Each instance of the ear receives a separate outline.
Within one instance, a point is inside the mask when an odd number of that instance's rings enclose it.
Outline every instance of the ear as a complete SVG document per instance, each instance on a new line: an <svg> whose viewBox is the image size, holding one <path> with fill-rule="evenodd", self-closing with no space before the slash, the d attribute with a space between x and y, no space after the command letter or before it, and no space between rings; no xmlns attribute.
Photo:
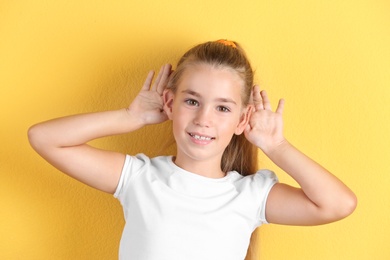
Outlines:
<svg viewBox="0 0 390 260"><path fill-rule="evenodd" d="M172 119L172 110L174 97L174 93L169 89L165 89L163 93L163 100L164 104L163 109L166 114L171 121Z"/></svg>
<svg viewBox="0 0 390 260"><path fill-rule="evenodd" d="M252 105L248 105L243 111L243 113L241 117L240 121L236 128L235 133L237 135L239 135L243 133L249 123L252 114L253 108L253 106Z"/></svg>

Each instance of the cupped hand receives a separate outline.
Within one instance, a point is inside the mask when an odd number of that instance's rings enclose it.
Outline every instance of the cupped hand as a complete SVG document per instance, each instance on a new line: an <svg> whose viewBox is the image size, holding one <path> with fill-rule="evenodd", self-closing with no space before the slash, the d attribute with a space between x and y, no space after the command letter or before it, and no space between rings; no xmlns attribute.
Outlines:
<svg viewBox="0 0 390 260"><path fill-rule="evenodd" d="M135 98L131 104L127 109L128 113L139 118L144 125L162 123L168 119L163 109L164 102L163 101L163 92L166 87L168 83L170 74L172 73L172 68L170 64L165 64L167 65L162 66L157 77L153 83L154 71L150 71L139 93Z"/></svg>
<svg viewBox="0 0 390 260"><path fill-rule="evenodd" d="M271 105L266 91L260 91L260 87L256 85L253 88L251 99L252 101L252 109L250 118L247 126L244 132L247 139L266 153L269 153L276 149L279 145L283 143L285 140L283 133L283 122L282 115L284 107L284 100L280 98L277 108L275 112L272 111Z"/></svg>

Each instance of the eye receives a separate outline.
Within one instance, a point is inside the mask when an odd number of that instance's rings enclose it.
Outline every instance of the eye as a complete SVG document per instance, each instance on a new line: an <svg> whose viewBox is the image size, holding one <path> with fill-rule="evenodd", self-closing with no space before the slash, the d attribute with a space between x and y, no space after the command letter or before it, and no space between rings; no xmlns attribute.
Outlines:
<svg viewBox="0 0 390 260"><path fill-rule="evenodd" d="M217 109L217 111L224 112L230 112L230 109L228 107L222 106L218 106Z"/></svg>
<svg viewBox="0 0 390 260"><path fill-rule="evenodd" d="M193 99L188 99L184 101L186 102L185 103L191 106L199 106L199 102Z"/></svg>

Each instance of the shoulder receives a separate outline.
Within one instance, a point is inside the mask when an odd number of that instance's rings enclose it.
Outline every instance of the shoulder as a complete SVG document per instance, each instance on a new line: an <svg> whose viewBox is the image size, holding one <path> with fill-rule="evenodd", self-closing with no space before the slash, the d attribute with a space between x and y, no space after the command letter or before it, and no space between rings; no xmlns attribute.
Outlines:
<svg viewBox="0 0 390 260"><path fill-rule="evenodd" d="M230 173L233 184L234 183L237 185L248 185L258 187L262 187L272 185L278 182L278 178L274 172L266 169L263 169L259 170L255 173L250 175L244 176L240 175L239 173L234 171Z"/></svg>
<svg viewBox="0 0 390 260"><path fill-rule="evenodd" d="M278 183L278 179L275 173L269 170L260 170L255 173L251 175L243 176L236 172L232 172L232 183L235 187L241 198L245 201L245 205L250 205L255 211L257 226L261 224L268 223L266 219L265 212L268 196L273 186Z"/></svg>
<svg viewBox="0 0 390 260"><path fill-rule="evenodd" d="M169 164L169 160L171 160L172 156L160 156L151 158L146 155L142 153L135 155L126 155L125 163L123 169L123 171L130 170L134 172L142 168L149 167L154 167L152 166L158 167Z"/></svg>
<svg viewBox="0 0 390 260"><path fill-rule="evenodd" d="M150 175L154 175L159 172L161 172L169 168L169 160L171 160L172 156L162 156L151 158L144 154L141 153L136 155L126 155L125 161L123 167L117 188L114 197L118 197L120 192L131 183L137 179L139 179L139 176L143 176L146 178L150 177Z"/></svg>
<svg viewBox="0 0 390 260"><path fill-rule="evenodd" d="M257 171L255 174L251 175L255 183L256 182L262 184L267 184L274 183L278 182L278 179L276 175L273 171L265 169L264 169Z"/></svg>
<svg viewBox="0 0 390 260"><path fill-rule="evenodd" d="M239 193L247 194L253 198L260 198L265 199L268 195L271 189L275 184L279 182L279 181L276 175L273 171L263 169L258 171L254 174L245 176L243 176L236 172L230 172L231 177L231 181L234 186Z"/></svg>

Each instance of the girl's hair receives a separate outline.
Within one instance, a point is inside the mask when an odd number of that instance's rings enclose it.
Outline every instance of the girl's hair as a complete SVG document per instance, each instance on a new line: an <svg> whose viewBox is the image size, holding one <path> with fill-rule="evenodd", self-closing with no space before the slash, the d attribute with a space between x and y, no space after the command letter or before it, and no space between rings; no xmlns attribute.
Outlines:
<svg viewBox="0 0 390 260"><path fill-rule="evenodd" d="M169 82L167 88L172 90L175 93L184 71L191 66L198 64L207 64L219 68L230 68L237 72L244 84L241 93L243 107L249 105L253 82L253 71L245 53L238 43L232 41L222 40L218 40L197 45L185 53L179 61L175 71L172 74ZM221 169L225 172L234 170L245 176L254 173L257 169L257 148L248 141L243 134L233 136L229 144L224 151L221 162Z"/></svg>

